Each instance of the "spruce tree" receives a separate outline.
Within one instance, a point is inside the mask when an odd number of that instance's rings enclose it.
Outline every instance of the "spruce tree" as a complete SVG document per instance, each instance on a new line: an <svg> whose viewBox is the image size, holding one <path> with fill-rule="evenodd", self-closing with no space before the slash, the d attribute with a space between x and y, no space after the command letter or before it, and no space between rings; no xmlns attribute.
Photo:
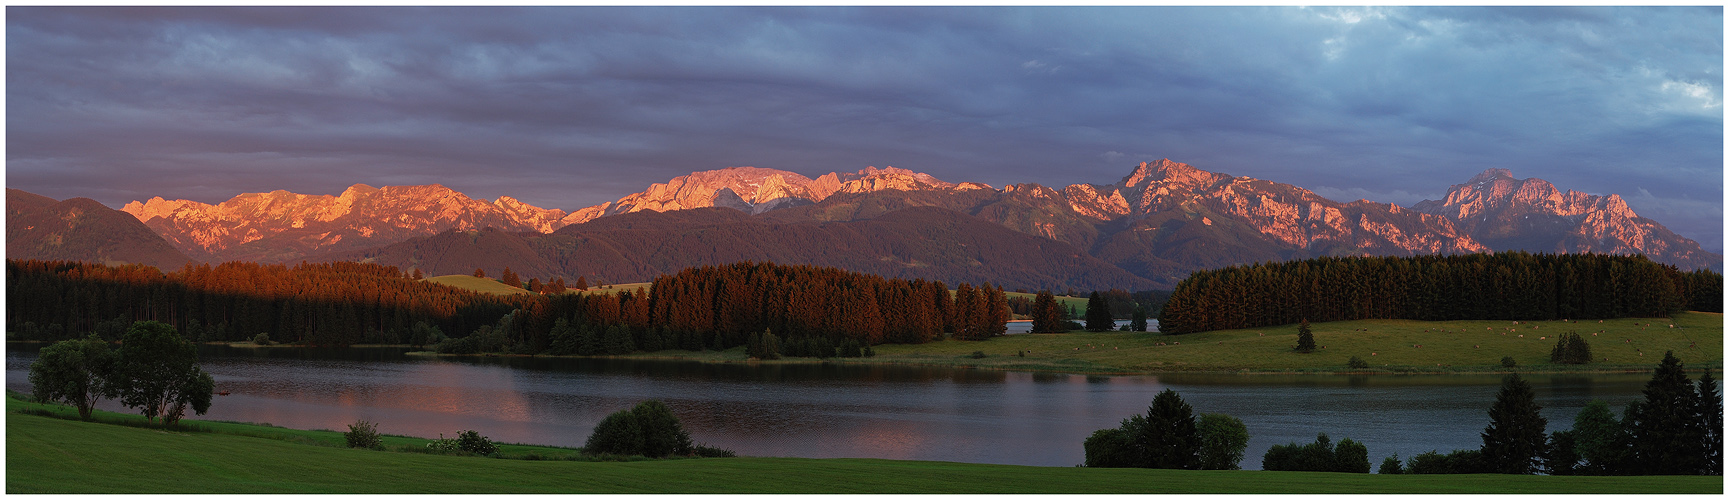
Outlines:
<svg viewBox="0 0 1729 500"><path fill-rule="evenodd" d="M1098 291L1094 291L1089 296L1085 313L1086 331L1100 332L1113 329L1114 323L1110 313L1108 304Z"/></svg>
<svg viewBox="0 0 1729 500"><path fill-rule="evenodd" d="M1200 463L1201 440L1192 407L1185 402L1172 389L1167 389L1155 396L1148 411L1144 432L1135 439L1145 455L1147 467L1165 469L1199 469Z"/></svg>
<svg viewBox="0 0 1729 500"><path fill-rule="evenodd" d="M1489 410L1491 422L1481 435L1483 440L1482 454L1492 472L1507 474L1533 474L1539 471L1539 458L1544 455L1547 443L1545 432L1546 420L1539 413L1541 408L1534 401L1535 396L1530 386L1515 372L1505 377L1496 401Z"/></svg>
<svg viewBox="0 0 1729 500"><path fill-rule="evenodd" d="M1303 353L1308 353L1314 351L1316 347L1315 341L1308 321L1305 317L1301 322L1299 326L1297 344L1295 351Z"/></svg>
<svg viewBox="0 0 1729 500"><path fill-rule="evenodd" d="M1633 458L1637 474L1648 475L1700 474L1706 470L1706 433L1697 413L1698 395L1686 374L1682 363L1669 350L1644 389L1645 399L1637 405L1626 423L1630 428Z"/></svg>
<svg viewBox="0 0 1729 500"><path fill-rule="evenodd" d="M1705 474L1716 475L1723 475L1723 465L1721 459L1723 444L1723 415L1722 396L1719 392L1717 383L1708 370L1699 381L1698 414L1705 436Z"/></svg>
<svg viewBox="0 0 1729 500"><path fill-rule="evenodd" d="M1032 333L1054 333L1066 331L1066 328L1062 327L1059 308L1053 293L1048 290L1043 290L1036 295L1032 308Z"/></svg>

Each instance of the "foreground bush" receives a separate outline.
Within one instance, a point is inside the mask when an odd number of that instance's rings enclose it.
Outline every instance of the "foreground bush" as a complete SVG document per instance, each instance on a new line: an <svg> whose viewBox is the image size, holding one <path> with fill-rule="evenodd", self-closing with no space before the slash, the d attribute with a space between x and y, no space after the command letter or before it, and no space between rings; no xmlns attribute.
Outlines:
<svg viewBox="0 0 1729 500"><path fill-rule="evenodd" d="M630 410L622 410L609 415L598 424L584 446L584 453L589 454L639 455L654 458L691 455L693 451L691 438L668 408L660 401L650 400L640 403Z"/></svg>
<svg viewBox="0 0 1729 500"><path fill-rule="evenodd" d="M365 420L359 420L355 423L349 425L349 431L344 433L345 440L348 447L378 450L383 449L381 436L376 429L376 424Z"/></svg>
<svg viewBox="0 0 1729 500"><path fill-rule="evenodd" d="M1325 433L1320 433L1314 443L1303 445L1292 443L1285 445L1275 445L1264 455L1262 469L1270 471L1298 471L1368 473L1370 468L1365 446L1350 439L1342 439L1335 447Z"/></svg>
<svg viewBox="0 0 1729 500"><path fill-rule="evenodd" d="M499 449L486 437L473 430L462 430L456 438L444 438L440 433L440 439L427 443L427 448L432 451L442 453L469 453L477 455L488 456L496 454Z"/></svg>

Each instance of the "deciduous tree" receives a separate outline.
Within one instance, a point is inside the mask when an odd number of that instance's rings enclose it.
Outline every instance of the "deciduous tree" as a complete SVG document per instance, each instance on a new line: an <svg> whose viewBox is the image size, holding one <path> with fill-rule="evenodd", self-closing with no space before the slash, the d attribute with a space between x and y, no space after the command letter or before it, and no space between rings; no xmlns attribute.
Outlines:
<svg viewBox="0 0 1729 500"><path fill-rule="evenodd" d="M77 409L81 419L90 420L95 403L101 399L116 397L116 388L109 382L115 364L116 356L106 343L93 334L85 339L60 341L41 349L36 361L31 364L28 378L33 390L33 395L37 400L65 402Z"/></svg>
<svg viewBox="0 0 1729 500"><path fill-rule="evenodd" d="M122 404L130 408L139 409L149 422L160 416L165 424L173 424L182 416L189 405L199 415L206 413L211 403L214 390L213 379L199 367L196 347L167 324L154 321L141 321L133 324L126 333L119 351L113 381L117 387Z"/></svg>

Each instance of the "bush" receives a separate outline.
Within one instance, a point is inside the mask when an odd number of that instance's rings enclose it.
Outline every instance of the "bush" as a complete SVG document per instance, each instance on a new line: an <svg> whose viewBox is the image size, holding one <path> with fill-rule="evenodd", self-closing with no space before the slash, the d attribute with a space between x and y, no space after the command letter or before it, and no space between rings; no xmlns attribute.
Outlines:
<svg viewBox="0 0 1729 500"><path fill-rule="evenodd" d="M1134 448L1128 432L1121 428L1099 429L1083 442L1085 460L1084 467L1138 467L1140 461Z"/></svg>
<svg viewBox="0 0 1729 500"><path fill-rule="evenodd" d="M1488 468L1480 450L1466 449L1468 450L1458 450L1446 455L1442 455L1435 451L1426 452L1413 457L1407 462L1404 472L1410 474L1466 474L1489 473Z"/></svg>
<svg viewBox="0 0 1729 500"><path fill-rule="evenodd" d="M981 359L987 357L982 351L974 351L970 356L971 358L976 359Z"/></svg>
<svg viewBox="0 0 1729 500"><path fill-rule="evenodd" d="M1501 360L1501 365L1506 368L1513 368L1517 366L1516 361L1512 357L1508 356L1504 356Z"/></svg>
<svg viewBox="0 0 1729 500"><path fill-rule="evenodd" d="M1365 369L1369 367L1367 362L1358 356L1352 356L1348 362L1348 367L1354 369Z"/></svg>
<svg viewBox="0 0 1729 500"><path fill-rule="evenodd" d="M498 449L489 439L472 430L463 430L453 439L444 438L441 432L440 439L430 442L427 446L430 451L449 454L460 453L466 453L486 456L496 454Z"/></svg>
<svg viewBox="0 0 1729 500"><path fill-rule="evenodd" d="M349 431L344 433L347 446L351 448L361 448L379 450L383 448L381 436L376 429L376 424L363 420L359 420L355 423L349 425Z"/></svg>
<svg viewBox="0 0 1729 500"><path fill-rule="evenodd" d="M272 342L270 341L268 333L262 333L262 332L253 337L252 342L257 345L264 346L272 345Z"/></svg>
<svg viewBox="0 0 1729 500"><path fill-rule="evenodd" d="M584 454L638 455L654 458L691 455L693 448L689 434L683 429L678 420L664 404L658 401L652 400L640 403L630 410L622 410L609 415L598 424L585 444Z"/></svg>
<svg viewBox="0 0 1729 500"><path fill-rule="evenodd" d="M487 437L480 435L477 431L469 430L464 430L459 433L456 440L458 448L463 451L480 455L492 455L497 453L498 449Z"/></svg>
<svg viewBox="0 0 1729 500"><path fill-rule="evenodd" d="M1274 445L1263 457L1262 469L1270 471L1298 471L1368 473L1369 467L1366 446L1349 439L1342 439L1335 448L1326 434L1320 433L1314 443L1300 445L1294 442L1286 445Z"/></svg>
<svg viewBox="0 0 1729 500"><path fill-rule="evenodd" d="M692 447L692 452L695 456L709 458L719 458L736 457L736 454L730 450L706 446L707 445L696 445Z"/></svg>

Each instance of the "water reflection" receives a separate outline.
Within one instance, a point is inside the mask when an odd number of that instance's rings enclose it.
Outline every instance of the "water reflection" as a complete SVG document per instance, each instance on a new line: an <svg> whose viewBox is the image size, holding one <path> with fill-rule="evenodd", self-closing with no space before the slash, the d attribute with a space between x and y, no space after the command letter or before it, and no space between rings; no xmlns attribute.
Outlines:
<svg viewBox="0 0 1729 500"><path fill-rule="evenodd" d="M1366 443L1373 462L1394 453L1406 458L1425 451L1476 447L1501 379L1497 376L1333 376L1198 374L1116 377L898 366L702 364L696 362L527 358L424 358L405 355L406 349L259 349L203 346L204 367L231 396L219 396L206 418L270 423L297 428L342 430L361 417L380 424L380 432L431 437L471 428L500 441L580 446L600 418L646 399L661 399L678 414L697 441L754 456L867 457L1059 466L1073 466L1083 461L1082 441L1096 429L1116 426L1127 416L1145 412L1154 394L1174 388L1200 413L1226 413L1244 420L1252 437L1243 468L1258 469L1261 454L1274 444L1312 441L1318 431ZM1648 374L1529 376L1552 430L1570 427L1572 417L1592 398L1602 398L1618 409L1638 396ZM27 369L40 345L13 343L7 349L7 387L28 391ZM103 409L125 411L110 400Z"/></svg>

